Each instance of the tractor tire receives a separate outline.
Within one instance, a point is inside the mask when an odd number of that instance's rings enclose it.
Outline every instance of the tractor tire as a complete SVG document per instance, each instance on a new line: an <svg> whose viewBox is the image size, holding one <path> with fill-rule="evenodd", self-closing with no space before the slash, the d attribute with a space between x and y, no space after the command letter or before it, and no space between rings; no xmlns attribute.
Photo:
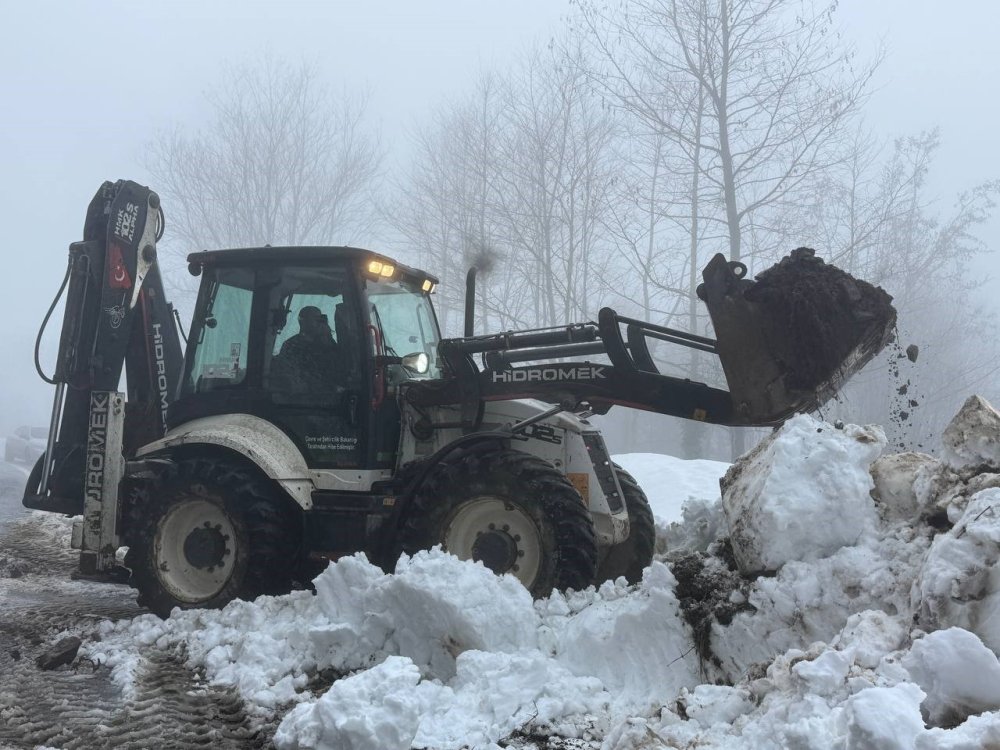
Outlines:
<svg viewBox="0 0 1000 750"><path fill-rule="evenodd" d="M627 539L609 548L599 566L596 578L598 584L624 576L630 584L638 583L642 578L643 571L652 562L655 546L655 525L653 515L647 497L633 477L617 464L613 464L623 495L630 522L630 533Z"/></svg>
<svg viewBox="0 0 1000 750"><path fill-rule="evenodd" d="M592 520L583 499L564 475L548 462L527 453L490 444L460 451L435 468L415 493L397 537L399 550L409 554L438 545L460 558L477 560L498 574L509 573L517 577L535 598L547 596L555 589L583 589L592 583L596 568L597 550Z"/></svg>
<svg viewBox="0 0 1000 750"><path fill-rule="evenodd" d="M164 471L147 489L134 492L125 508L122 539L129 548L124 565L131 570L130 585L138 590L138 603L165 619L174 608L220 608L237 598L250 601L261 595L287 593L292 587L299 554L300 523L266 482L238 466L207 459L182 460Z"/></svg>
<svg viewBox="0 0 1000 750"><path fill-rule="evenodd" d="M5 444L4 457L5 462L9 463L13 463L15 459L14 454L9 445Z"/></svg>

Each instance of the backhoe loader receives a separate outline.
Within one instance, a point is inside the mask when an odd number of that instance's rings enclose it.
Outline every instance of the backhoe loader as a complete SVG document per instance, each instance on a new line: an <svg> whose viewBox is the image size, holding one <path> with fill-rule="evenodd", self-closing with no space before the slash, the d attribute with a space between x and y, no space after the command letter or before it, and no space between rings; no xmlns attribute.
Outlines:
<svg viewBox="0 0 1000 750"><path fill-rule="evenodd" d="M23 502L28 508L78 516L72 527L82 576L132 584L142 604L165 618L174 608L219 607L236 598L281 593L308 583L326 561L360 552L390 571L400 555L435 546L518 578L535 597L623 576L634 583L653 557L654 529L649 503L635 480L615 464L588 416L622 406L723 425L771 425L819 405L887 343L896 319L888 295L799 249L756 281L746 279L746 267L717 255L707 266L699 292L714 322L715 340L601 310L596 321L536 330L508 331L441 339L432 300L438 278L370 250L346 247L258 247L195 252L187 260L200 285L183 356L174 311L165 296L155 250L165 226L157 193L128 180L102 184L87 213L82 242L70 244L61 333L48 447L30 476ZM717 354L730 390L660 373L649 350L656 340Z"/></svg>

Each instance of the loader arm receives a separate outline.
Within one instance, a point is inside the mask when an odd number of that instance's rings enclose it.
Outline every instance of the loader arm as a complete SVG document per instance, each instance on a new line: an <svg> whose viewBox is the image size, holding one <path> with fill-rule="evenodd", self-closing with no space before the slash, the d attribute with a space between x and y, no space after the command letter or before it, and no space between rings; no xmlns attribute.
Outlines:
<svg viewBox="0 0 1000 750"><path fill-rule="evenodd" d="M182 368L182 353L170 303L166 299L156 260L156 243L163 229L163 218L157 194L131 181L105 182L89 204L82 241L70 244L66 286L66 299L56 367L51 381L56 385L47 450L29 479L22 502L27 508L84 516L81 568L105 569L109 561L95 558L113 556L118 487L125 461L141 445L164 435L167 409L174 396ZM127 397L118 391L124 367L127 381Z"/></svg>
<svg viewBox="0 0 1000 750"><path fill-rule="evenodd" d="M893 333L896 315L887 293L822 262L810 249L801 248L753 281L746 279L746 267L716 255L705 268L698 294L708 307L718 338L714 339L622 316L608 307L601 310L597 321L563 327L442 340L439 351L446 365L445 379L411 384L404 395L418 411L425 406L459 404L463 429L478 429L482 402L530 397L572 409L603 413L617 405L715 424L734 426L769 426L779 424L795 413L817 409L887 344ZM650 353L649 339L708 352L719 357L730 390L660 373ZM482 355L481 369L472 356Z"/></svg>

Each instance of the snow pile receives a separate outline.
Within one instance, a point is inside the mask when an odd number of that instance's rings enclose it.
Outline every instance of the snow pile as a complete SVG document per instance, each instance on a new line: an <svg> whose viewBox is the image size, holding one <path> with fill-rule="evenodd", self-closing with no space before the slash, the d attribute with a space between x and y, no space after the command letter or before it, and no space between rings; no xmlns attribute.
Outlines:
<svg viewBox="0 0 1000 750"><path fill-rule="evenodd" d="M325 671L341 674L371 666L389 655L404 655L426 675L447 681L456 673L456 657L468 650L503 653L536 649L538 618L529 593L512 577L497 577L481 565L466 565L436 550L400 562L395 575L387 575L360 555L343 559L316 578L316 595L302 591L281 597L262 597L253 603L234 601L221 611L177 610L168 621L149 614L130 621L101 623L103 642L94 646L93 657L114 667L119 681L127 688L135 669L134 646L165 648L183 642L191 661L204 666L212 679L238 687L253 705L268 710L299 699L312 674Z"/></svg>
<svg viewBox="0 0 1000 750"><path fill-rule="evenodd" d="M235 603L218 612L177 612L166 622L151 616L101 627L101 640L86 646L87 657L111 665L126 688L148 647L181 649L209 680L236 686L259 715L284 717L274 741L281 748L349 748L363 750L535 747L527 736L578 738L575 747L627 750L666 748L975 748L1000 744L1000 620L995 592L1000 588L1000 478L983 459L991 440L980 428L990 419L986 404L958 415L951 434L969 434L972 448L953 442L951 452L979 457L960 466L917 454L878 457L885 443L878 428L834 427L806 416L794 418L739 464L727 476L725 509L710 483L693 490L682 521L662 530L674 541L636 587L615 582L534 602L516 581L434 550L407 559L389 576L359 556L340 560L316 578L316 592ZM745 558L765 563L771 574L752 579L738 573L736 547ZM626 466L640 476L654 461L642 456Z"/></svg>
<svg viewBox="0 0 1000 750"><path fill-rule="evenodd" d="M885 434L877 428L849 425L840 431L805 415L797 415L772 434L727 472L723 481L724 507L734 553L741 571L748 574L777 570L790 560L813 560L827 556L843 547L857 544L862 537L873 533L876 523L876 514L870 492L874 485L868 468L886 444ZM807 483L802 482L804 473L812 480Z"/></svg>
<svg viewBox="0 0 1000 750"><path fill-rule="evenodd" d="M553 641L549 649L561 665L579 677L596 677L610 694L611 707L624 714L659 707L665 695L675 695L681 688L696 685L701 681L698 659L692 651L690 629L684 622L674 590L677 583L666 565L655 562L645 572L642 584L631 591L619 589L608 583L593 595L587 593L575 595L573 603L556 594L538 606L543 615L543 627L552 633Z"/></svg>
<svg viewBox="0 0 1000 750"><path fill-rule="evenodd" d="M928 499L927 493L918 493L917 488L940 470L940 463L932 457L923 453L906 452L898 454L881 455L871 466L871 473L874 484L874 499L883 518L888 521L905 522L918 518L928 510L925 504Z"/></svg>
<svg viewBox="0 0 1000 750"><path fill-rule="evenodd" d="M956 627L931 633L915 642L910 651L900 660L910 677L926 694L923 707L932 723L958 725L968 717L1000 706L1000 665L994 652L990 650L971 632Z"/></svg>
<svg viewBox="0 0 1000 750"><path fill-rule="evenodd" d="M909 650L889 652L879 635L881 613L868 612L854 618L833 647L818 642L805 649L792 649L775 658L762 677L745 680L735 687L702 685L681 694L676 706L684 712L668 710L655 717L635 717L614 727L602 745L609 750L644 750L648 748L810 748L814 749L869 748L887 749L982 748L1000 740L1000 712L983 713L949 729L926 728L921 709L933 708L932 720L943 716L962 719L973 710L996 709L998 699L994 674L995 657L983 647L973 634L957 629L942 631L917 640ZM982 678L968 679L968 669L984 662L987 672ZM881 654L876 664L865 663L858 653Z"/></svg>
<svg viewBox="0 0 1000 750"><path fill-rule="evenodd" d="M661 554L670 549L690 548L704 550L720 533L719 523L723 520L712 511L720 499L719 479L729 467L728 463L706 460L685 460L659 454L645 453L632 453L615 456L615 461L634 477L647 495L656 523L657 540L656 553ZM683 530L674 523L683 520Z"/></svg>
<svg viewBox="0 0 1000 750"><path fill-rule="evenodd" d="M931 548L923 568L912 585L918 625L927 630L955 625L975 631L991 649L1000 653L1000 556L1000 489L982 490L973 496L960 520L950 532L939 536Z"/></svg>
<svg viewBox="0 0 1000 750"><path fill-rule="evenodd" d="M983 465L991 466L994 470L1000 467L1000 414L987 402L979 396L971 396L965 403L958 414L942 434L945 461L954 468L975 467Z"/></svg>

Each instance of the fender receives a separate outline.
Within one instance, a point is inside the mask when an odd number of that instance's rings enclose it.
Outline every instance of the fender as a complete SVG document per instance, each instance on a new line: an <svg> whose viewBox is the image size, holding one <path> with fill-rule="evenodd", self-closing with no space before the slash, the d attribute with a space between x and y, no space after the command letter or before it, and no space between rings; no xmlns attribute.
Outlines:
<svg viewBox="0 0 1000 750"><path fill-rule="evenodd" d="M484 407L483 422L488 423L496 423L515 422L529 418L549 408L550 404L534 399L517 399L508 401L487 402ZM573 433L581 434L594 429L586 420L571 412L562 412L547 418L546 423Z"/></svg>
<svg viewBox="0 0 1000 750"><path fill-rule="evenodd" d="M315 487L310 470L296 445L288 436L270 422L249 414L230 414L196 419L172 429L162 438L144 446L136 452L137 458L184 445L208 444L223 447L234 451L250 460L270 478L276 481L305 511L312 508L312 493Z"/></svg>

